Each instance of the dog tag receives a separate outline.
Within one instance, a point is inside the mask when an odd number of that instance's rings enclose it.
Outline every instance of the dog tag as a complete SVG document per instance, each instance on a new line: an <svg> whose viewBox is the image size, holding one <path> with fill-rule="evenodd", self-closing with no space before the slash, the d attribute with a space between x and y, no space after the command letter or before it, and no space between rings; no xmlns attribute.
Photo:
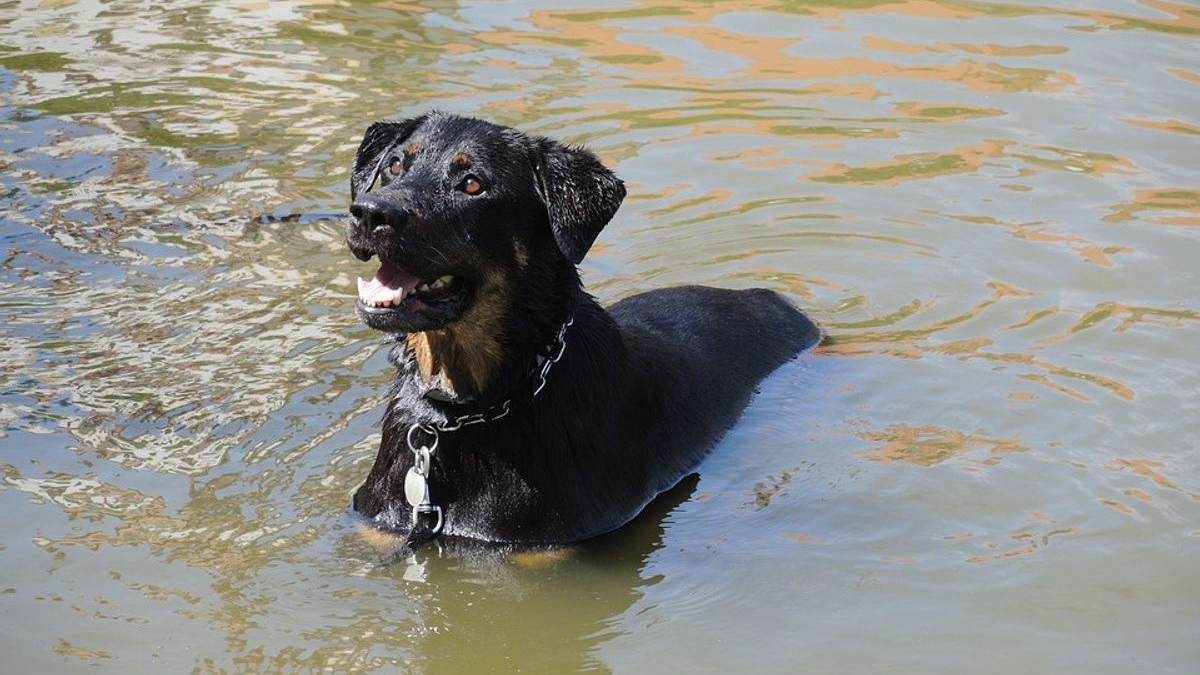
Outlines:
<svg viewBox="0 0 1200 675"><path fill-rule="evenodd" d="M429 504L429 493L427 480L415 467L411 467L406 474L405 483L405 496L410 506L416 507Z"/></svg>

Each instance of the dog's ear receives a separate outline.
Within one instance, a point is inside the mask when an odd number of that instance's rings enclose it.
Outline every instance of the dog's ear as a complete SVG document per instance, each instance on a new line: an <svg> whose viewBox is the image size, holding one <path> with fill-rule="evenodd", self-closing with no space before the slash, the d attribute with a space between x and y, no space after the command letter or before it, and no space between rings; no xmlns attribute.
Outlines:
<svg viewBox="0 0 1200 675"><path fill-rule="evenodd" d="M368 127L356 153L351 178L351 202L355 200L358 195L367 191L374 179L379 154L389 147L406 139L428 117L423 115L419 117L404 120L375 122Z"/></svg>
<svg viewBox="0 0 1200 675"><path fill-rule="evenodd" d="M594 154L581 148L572 148L546 138L537 138L533 160L536 187L547 211L552 232L559 249L567 259L576 264L582 260L596 238L618 209L625 195L624 183L601 164Z"/></svg>

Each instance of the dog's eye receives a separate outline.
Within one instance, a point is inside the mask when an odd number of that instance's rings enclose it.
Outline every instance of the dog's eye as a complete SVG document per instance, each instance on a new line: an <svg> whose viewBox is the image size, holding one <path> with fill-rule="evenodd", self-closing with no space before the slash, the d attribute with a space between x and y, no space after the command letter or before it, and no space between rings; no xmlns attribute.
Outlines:
<svg viewBox="0 0 1200 675"><path fill-rule="evenodd" d="M484 187L481 181L476 177L472 175L465 178L460 185L460 190L468 195L473 196L480 194L484 191Z"/></svg>
<svg viewBox="0 0 1200 675"><path fill-rule="evenodd" d="M388 168L389 173L393 176L397 176L401 174L404 168L401 159L397 157L393 157L390 161Z"/></svg>

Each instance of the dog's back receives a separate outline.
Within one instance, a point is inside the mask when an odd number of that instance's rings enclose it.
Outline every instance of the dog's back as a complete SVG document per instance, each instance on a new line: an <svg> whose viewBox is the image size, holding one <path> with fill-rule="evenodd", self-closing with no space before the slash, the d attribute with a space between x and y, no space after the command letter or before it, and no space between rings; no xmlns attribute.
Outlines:
<svg viewBox="0 0 1200 675"><path fill-rule="evenodd" d="M682 286L654 290L626 298L607 308L636 350L643 338L669 347L685 362L711 372L708 377L723 381L746 380L751 386L784 362L817 344L822 338L821 329L789 300L768 289L735 290L700 286Z"/></svg>
<svg viewBox="0 0 1200 675"><path fill-rule="evenodd" d="M641 386L656 389L665 409L661 419L671 421L657 428L657 443L672 466L664 473L676 480L692 470L716 440L732 426L764 377L795 356L816 346L824 336L818 325L782 295L766 289L733 290L698 286L684 286L656 290L629 297L608 308L623 336Z"/></svg>

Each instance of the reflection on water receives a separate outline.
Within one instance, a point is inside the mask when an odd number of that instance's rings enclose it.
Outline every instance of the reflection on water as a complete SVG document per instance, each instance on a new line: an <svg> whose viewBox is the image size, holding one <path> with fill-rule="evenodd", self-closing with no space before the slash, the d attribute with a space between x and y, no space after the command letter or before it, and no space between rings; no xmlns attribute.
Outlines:
<svg viewBox="0 0 1200 675"><path fill-rule="evenodd" d="M1 638L12 672L67 672L116 667L125 672L797 672L1125 672L1184 672L1195 660L1200 484L1197 359L1199 230L1200 10L1166 0L1008 3L949 0L706 3L687 0L579 3L182 2L0 1L0 511L5 512L0 603L17 621ZM390 544L365 540L342 514L372 458L388 371L374 334L356 324L347 300L359 268L340 243L349 156L368 121L431 107L478 115L593 147L629 184L630 196L583 266L588 287L606 301L673 282L772 287L796 298L831 330L826 346L775 374L701 474L626 532L564 553L515 557L430 549L400 561Z"/></svg>
<svg viewBox="0 0 1200 675"><path fill-rule="evenodd" d="M975 453L983 448L992 453L1016 452L1026 450L1015 438L993 439L963 433L959 431L930 426L916 428L901 424L892 426L881 432L861 432L862 438L876 444L866 458L882 462L907 462L924 466L935 465L955 457ZM983 463L995 463L998 458L988 457Z"/></svg>

